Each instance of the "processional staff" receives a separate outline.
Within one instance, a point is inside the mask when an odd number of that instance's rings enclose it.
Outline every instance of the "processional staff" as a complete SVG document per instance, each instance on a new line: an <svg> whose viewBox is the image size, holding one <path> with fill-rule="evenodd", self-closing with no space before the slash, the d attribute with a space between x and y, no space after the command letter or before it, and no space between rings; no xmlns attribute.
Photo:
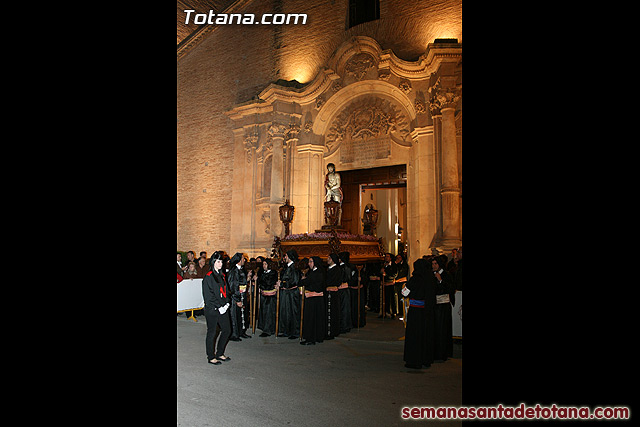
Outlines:
<svg viewBox="0 0 640 427"><path fill-rule="evenodd" d="M304 305L305 297L305 293L304 286L300 286L301 292L301 302L300 319L300 323L299 340L302 341L303 321Z"/></svg>
<svg viewBox="0 0 640 427"><path fill-rule="evenodd" d="M277 271L277 279L278 283L276 285L277 289L277 293L276 314L276 319L275 334L277 340L279 329L279 321L280 293L280 275L281 271L279 268Z"/></svg>
<svg viewBox="0 0 640 427"><path fill-rule="evenodd" d="M252 312L252 334L255 334L257 315L257 309L259 302L259 298L257 298L258 291L257 286L257 282L255 274L254 274L252 278L253 285L252 288L252 294L253 300L252 309L251 314Z"/></svg>
<svg viewBox="0 0 640 427"><path fill-rule="evenodd" d="M361 276L361 271L363 267L362 265L357 265L356 267L358 271L358 279L357 300L357 328L359 331L360 317L360 296Z"/></svg>
<svg viewBox="0 0 640 427"><path fill-rule="evenodd" d="M381 312L382 320L384 323L385 312L385 308L384 287L384 283L386 275L384 268L381 271L382 276L382 280L380 281L381 291Z"/></svg>

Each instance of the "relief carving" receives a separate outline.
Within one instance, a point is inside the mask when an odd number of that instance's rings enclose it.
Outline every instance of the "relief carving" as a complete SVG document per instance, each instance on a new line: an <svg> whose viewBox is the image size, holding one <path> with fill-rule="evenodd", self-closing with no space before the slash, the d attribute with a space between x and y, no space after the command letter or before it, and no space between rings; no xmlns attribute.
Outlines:
<svg viewBox="0 0 640 427"><path fill-rule="evenodd" d="M405 94L407 94L413 89L409 80L407 80L405 79L401 81L398 86Z"/></svg>
<svg viewBox="0 0 640 427"><path fill-rule="evenodd" d="M330 153L345 139L353 140L361 138L377 138L389 135L395 142L405 145L410 145L410 126L407 119L389 100L373 97L366 97L355 101L342 110L334 120L327 133L325 141Z"/></svg>
<svg viewBox="0 0 640 427"><path fill-rule="evenodd" d="M369 69L375 66L375 60L372 56L367 53L360 53L355 55L348 61L346 65L345 70L347 74L353 76L358 80L362 80L366 74Z"/></svg>
<svg viewBox="0 0 640 427"><path fill-rule="evenodd" d="M257 127L250 131L245 129L245 137L243 143L245 149L247 153L247 163L250 163L252 159L252 148L256 149L258 146L258 132Z"/></svg>
<svg viewBox="0 0 640 427"><path fill-rule="evenodd" d="M429 108L432 115L440 115L442 108L454 108L461 97L460 92L457 88L445 88L441 87L439 80L435 85L429 88L428 91L430 97L429 102Z"/></svg>
<svg viewBox="0 0 640 427"><path fill-rule="evenodd" d="M298 138L298 137L300 130L300 126L297 124L292 123L289 126L285 131L284 134L285 141L292 139Z"/></svg>

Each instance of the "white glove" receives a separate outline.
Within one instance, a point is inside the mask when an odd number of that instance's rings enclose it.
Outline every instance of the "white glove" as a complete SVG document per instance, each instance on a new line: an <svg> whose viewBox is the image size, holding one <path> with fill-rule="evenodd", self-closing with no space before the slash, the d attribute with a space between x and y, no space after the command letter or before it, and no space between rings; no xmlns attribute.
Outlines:
<svg viewBox="0 0 640 427"><path fill-rule="evenodd" d="M227 310L229 307L229 303L226 303L226 304L218 309L220 313L221 314L225 314Z"/></svg>
<svg viewBox="0 0 640 427"><path fill-rule="evenodd" d="M401 292L404 297L407 297L409 295L410 291L409 289L404 286L403 285Z"/></svg>

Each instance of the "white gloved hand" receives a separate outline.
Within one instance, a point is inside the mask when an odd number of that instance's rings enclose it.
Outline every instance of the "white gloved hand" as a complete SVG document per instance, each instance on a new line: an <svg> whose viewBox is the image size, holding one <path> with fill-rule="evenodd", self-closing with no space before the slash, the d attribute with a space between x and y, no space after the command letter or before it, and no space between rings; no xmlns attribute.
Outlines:
<svg viewBox="0 0 640 427"><path fill-rule="evenodd" d="M221 314L225 314L225 313L229 307L229 303L226 304L218 309L220 313Z"/></svg>
<svg viewBox="0 0 640 427"><path fill-rule="evenodd" d="M407 297L409 295L410 291L409 289L404 286L403 285L401 292L404 297Z"/></svg>

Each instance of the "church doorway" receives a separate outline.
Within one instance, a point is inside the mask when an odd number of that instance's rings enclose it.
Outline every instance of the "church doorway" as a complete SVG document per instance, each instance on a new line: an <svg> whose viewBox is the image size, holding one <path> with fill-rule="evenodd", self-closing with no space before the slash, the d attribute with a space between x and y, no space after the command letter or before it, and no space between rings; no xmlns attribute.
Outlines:
<svg viewBox="0 0 640 427"><path fill-rule="evenodd" d="M407 181L406 164L392 166L344 171L340 171L342 188L344 193L342 220L342 228L353 234L364 234L363 219L365 208L370 205L379 212L375 235L382 238L385 251L395 254L406 253L407 245Z"/></svg>

